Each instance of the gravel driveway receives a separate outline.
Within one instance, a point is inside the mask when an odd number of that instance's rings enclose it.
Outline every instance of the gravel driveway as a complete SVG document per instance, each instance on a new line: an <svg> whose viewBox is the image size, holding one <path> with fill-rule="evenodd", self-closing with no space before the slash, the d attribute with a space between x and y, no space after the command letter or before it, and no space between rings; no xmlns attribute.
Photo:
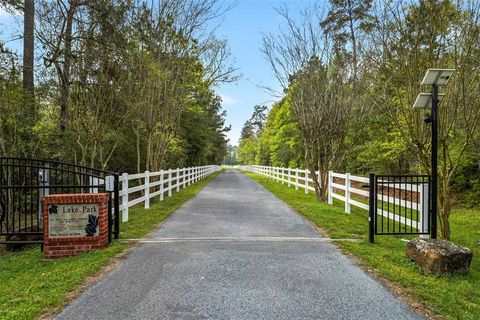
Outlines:
<svg viewBox="0 0 480 320"><path fill-rule="evenodd" d="M422 319L342 254L307 221L257 183L238 171L226 170L210 183L196 196L170 216L154 234L137 248L114 270L93 285L62 312L56 319L290 319Z"/></svg>

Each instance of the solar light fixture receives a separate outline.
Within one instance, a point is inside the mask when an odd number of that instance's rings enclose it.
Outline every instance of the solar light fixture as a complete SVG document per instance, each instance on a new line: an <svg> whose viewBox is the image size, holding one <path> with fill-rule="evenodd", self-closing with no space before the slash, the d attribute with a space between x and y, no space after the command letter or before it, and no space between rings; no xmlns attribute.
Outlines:
<svg viewBox="0 0 480 320"><path fill-rule="evenodd" d="M455 71L455 69L446 69L430 68L426 73L421 83L421 85L432 85L443 86L447 85L452 76Z"/></svg>
<svg viewBox="0 0 480 320"><path fill-rule="evenodd" d="M413 108L418 109L431 108L432 106L432 93L420 93L417 97L415 102ZM446 94L440 93L439 92L437 99L438 105L442 99L445 95Z"/></svg>

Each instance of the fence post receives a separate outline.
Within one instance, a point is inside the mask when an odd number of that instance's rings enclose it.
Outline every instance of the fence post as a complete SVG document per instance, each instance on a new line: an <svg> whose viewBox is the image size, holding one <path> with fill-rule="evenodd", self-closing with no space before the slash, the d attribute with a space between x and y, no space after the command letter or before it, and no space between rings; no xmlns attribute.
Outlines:
<svg viewBox="0 0 480 320"><path fill-rule="evenodd" d="M370 173L369 178L369 241L370 243L374 243L375 222L376 208L376 200L375 175L372 173Z"/></svg>
<svg viewBox="0 0 480 320"><path fill-rule="evenodd" d="M164 199L164 172L162 169L160 172L160 183L159 187L160 195L160 201L163 201Z"/></svg>
<svg viewBox="0 0 480 320"><path fill-rule="evenodd" d="M118 239L119 237L120 226L119 207L119 203L120 199L119 194L119 175L115 173L114 178L114 239Z"/></svg>
<svg viewBox="0 0 480 320"><path fill-rule="evenodd" d="M351 182L350 177L350 173L346 173L345 176L345 212L349 214L351 212L350 197L350 188Z"/></svg>
<svg viewBox="0 0 480 320"><path fill-rule="evenodd" d="M186 188L186 168L184 168L186 167L182 168L182 188Z"/></svg>
<svg viewBox="0 0 480 320"><path fill-rule="evenodd" d="M150 173L149 171L145 171L145 185L144 194L145 198L144 203L144 207L145 209L149 209L150 207Z"/></svg>
<svg viewBox="0 0 480 320"><path fill-rule="evenodd" d="M305 194L308 194L308 189L309 183L308 181L309 169L305 169L305 182L304 180L305 185L304 186L305 190Z"/></svg>
<svg viewBox="0 0 480 320"><path fill-rule="evenodd" d="M429 184L427 183L422 183L419 188L420 188L419 195L420 210L419 217L419 223L421 227L421 232L428 232L428 234L424 234L420 235L420 238L425 239L429 239L430 237L429 226L429 220L428 218L430 210L429 205L429 187L428 189ZM425 214L427 215L427 219L425 219ZM418 183L417 185L417 191L418 189Z"/></svg>
<svg viewBox="0 0 480 320"><path fill-rule="evenodd" d="M191 169L192 170L189 166L189 168L187 168L188 173L187 178L188 185L192 184L191 183L191 171L192 173Z"/></svg>
<svg viewBox="0 0 480 320"><path fill-rule="evenodd" d="M298 191L299 184L298 177L298 170L297 168L293 169L295 170L295 190Z"/></svg>
<svg viewBox="0 0 480 320"><path fill-rule="evenodd" d="M180 170L178 167L176 170L176 191L179 192L180 190Z"/></svg>
<svg viewBox="0 0 480 320"><path fill-rule="evenodd" d="M288 168L288 172L287 170L288 176L288 180L287 178L288 182L288 187L290 187L291 183L291 170L289 166Z"/></svg>
<svg viewBox="0 0 480 320"><path fill-rule="evenodd" d="M172 195L172 169L169 169L168 172L168 196L171 197Z"/></svg>
<svg viewBox="0 0 480 320"><path fill-rule="evenodd" d="M44 166L47 167L40 170L39 169L38 176L39 184L44 187L49 186L49 180L50 182L49 176L50 176L48 167L50 166L48 164ZM51 190L47 187L48 188L39 188L39 199L43 199L43 196L49 195L50 191ZM42 220L42 206L41 201L39 201L38 206L38 221L41 222Z"/></svg>
<svg viewBox="0 0 480 320"><path fill-rule="evenodd" d="M328 204L331 205L333 204L333 195L332 197L333 191L333 185L332 187L333 179L333 172L334 171L330 170L328 172Z"/></svg>
<svg viewBox="0 0 480 320"><path fill-rule="evenodd" d="M281 167L280 170L280 176L281 184L284 185L285 170L284 167Z"/></svg>
<svg viewBox="0 0 480 320"><path fill-rule="evenodd" d="M128 220L128 173L123 173L122 176L122 208L123 206L122 213L122 222L127 222Z"/></svg>

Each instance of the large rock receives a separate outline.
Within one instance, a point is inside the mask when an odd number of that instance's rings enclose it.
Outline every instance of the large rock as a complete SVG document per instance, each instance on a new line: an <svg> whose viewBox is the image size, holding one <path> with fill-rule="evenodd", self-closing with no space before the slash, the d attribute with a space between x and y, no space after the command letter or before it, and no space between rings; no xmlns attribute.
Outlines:
<svg viewBox="0 0 480 320"><path fill-rule="evenodd" d="M406 252L408 256L420 266L425 274L447 275L466 274L468 273L473 254L468 248L459 246L447 240L414 238L407 245Z"/></svg>

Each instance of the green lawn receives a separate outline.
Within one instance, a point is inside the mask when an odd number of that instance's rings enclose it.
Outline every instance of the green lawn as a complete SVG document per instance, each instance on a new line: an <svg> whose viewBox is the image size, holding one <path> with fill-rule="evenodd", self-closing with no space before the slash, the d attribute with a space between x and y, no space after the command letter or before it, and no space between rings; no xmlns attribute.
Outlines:
<svg viewBox="0 0 480 320"><path fill-rule="evenodd" d="M83 284L87 277L94 275L104 266L110 262L131 244L115 242L106 249L84 254L79 256L51 261L44 261L38 246L28 248L16 253L0 253L0 319L34 319L48 311L57 311L61 309L68 294ZM144 210L141 205L130 209L128 222L120 225L120 237L125 239L130 238L139 238L147 234L157 225L189 199L195 195L210 181L219 173L191 185L170 197L165 196L165 200L161 202L152 202L150 210Z"/></svg>
<svg viewBox="0 0 480 320"><path fill-rule="evenodd" d="M251 173L246 173L277 196L328 233L331 238L361 238L366 240L360 243L352 242L336 242L339 247L360 259L367 268L376 270L380 275L398 285L415 299L421 302L435 314L439 315L446 319L480 319L480 247L476 243L480 238L480 212L472 209L456 209L451 217L452 241L472 249L474 254L470 272L467 276L446 277L426 276L421 274L420 270L405 254L406 243L393 236L376 236L374 245L368 242L368 212L352 206L352 214L347 214L343 212L344 204L336 201L332 206L318 202L312 192L308 195L304 194L303 190L295 191L294 188Z"/></svg>

